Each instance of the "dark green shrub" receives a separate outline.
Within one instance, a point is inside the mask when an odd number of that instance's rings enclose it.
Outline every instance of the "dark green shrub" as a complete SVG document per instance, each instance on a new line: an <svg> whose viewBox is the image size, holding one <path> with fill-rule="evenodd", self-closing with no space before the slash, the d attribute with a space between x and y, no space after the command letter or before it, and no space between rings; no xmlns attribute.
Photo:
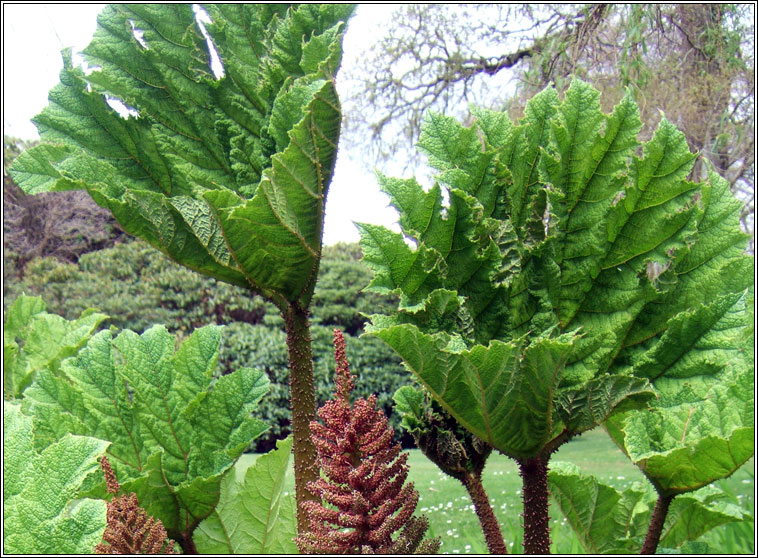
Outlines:
<svg viewBox="0 0 758 558"><path fill-rule="evenodd" d="M223 334L218 373L222 374L248 366L264 370L271 381L271 392L260 404L261 417L272 429L256 440L256 451L267 451L289 433L289 373L283 320L274 306L240 288L203 276L175 263L142 241L135 240L83 255L76 265L50 257L34 259L27 264L23 280L7 283L6 302L23 293L42 297L49 311L71 320L91 306L110 316L109 325L142 333L155 323L165 324L169 331L181 338L195 328L210 324L228 325ZM384 343L374 338L357 338L362 332L367 313L387 312L397 304L389 296L362 292L372 275L359 259L361 251L357 244L340 244L325 248L312 307L314 371L318 404L332 398L334 370L333 328L340 328L345 334L349 359L359 379L355 397L366 397L373 392L377 395L379 407L387 414L399 440L408 445L412 441L399 426L399 418L393 415L392 393L411 380L400 361Z"/></svg>
<svg viewBox="0 0 758 558"><path fill-rule="evenodd" d="M183 332L212 323L221 324L240 322L283 328L283 320L274 306L257 296L251 297L246 290L195 273L169 260L155 249L140 241L127 241L108 249L91 252L82 256L77 264L66 263L52 257L35 259L27 264L24 277L19 282L6 282L6 299L12 299L22 293L41 296L51 311L72 320L87 308L94 307L111 316L110 324L140 332L157 323L163 323L174 333ZM388 296L361 292L371 279L371 274L363 263L354 258L361 256L358 244L340 244L325 249L312 307L311 323L336 327L353 336L360 334L366 320L364 314L390 311L394 304Z"/></svg>
<svg viewBox="0 0 758 558"><path fill-rule="evenodd" d="M7 285L7 299L22 293L41 296L50 311L71 319L90 307L97 308L111 317L110 323L119 328L126 328L141 332L156 323L165 324L172 333L180 333L212 323L223 324L239 321L261 323L267 310L276 315L271 304L266 304L258 297L250 297L245 290L197 274L172 262L155 249L140 241L130 241L107 249L88 253L82 256L77 264L64 263L54 258L35 259L27 265L24 277L19 283Z"/></svg>
<svg viewBox="0 0 758 558"><path fill-rule="evenodd" d="M290 432L289 415L286 404L289 399L289 375L284 332L278 329L243 323L234 323L225 327L217 372L223 374L244 367L254 367L265 371L271 381L271 390L258 406L259 417L272 428L256 440L255 451L264 452L274 447L276 440L284 437ZM411 378L393 352L376 338L356 338L345 333L348 358L353 372L358 375L354 397L366 397L372 393L377 394L377 406L387 414L394 430L396 440L409 444L413 441L399 428L400 417L392 413L393 407L392 395L396 389L410 382ZM333 337L333 328L316 325L312 327L314 364L317 399L319 405L333 397L334 358Z"/></svg>

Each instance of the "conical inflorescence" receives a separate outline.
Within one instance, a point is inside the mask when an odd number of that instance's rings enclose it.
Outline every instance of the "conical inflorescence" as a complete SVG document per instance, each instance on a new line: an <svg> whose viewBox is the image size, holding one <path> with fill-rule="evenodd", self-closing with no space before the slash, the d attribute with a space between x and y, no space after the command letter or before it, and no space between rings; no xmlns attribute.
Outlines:
<svg viewBox="0 0 758 558"><path fill-rule="evenodd" d="M335 329L336 387L335 397L319 408L318 415L322 422L311 422L312 439L317 448L322 477L308 486L323 501L306 503L311 531L295 539L301 551L311 553L378 553L383 554L436 553L440 544L438 539L422 539L429 523L426 518L413 516L419 496L412 483L406 483L408 472L407 453L401 454L400 443L392 444L393 432L384 413L376 408L376 397L360 398L351 405L349 398L355 383L346 357L344 336Z"/></svg>
<svg viewBox="0 0 758 558"><path fill-rule="evenodd" d="M161 521L147 515L144 509L139 506L136 494L131 493L118 496L120 486L107 458L104 455L101 459L101 467L105 476L108 492L115 496L107 505L107 524L103 537L103 541L95 547L95 553L100 554L176 554L174 548L175 542L169 538Z"/></svg>

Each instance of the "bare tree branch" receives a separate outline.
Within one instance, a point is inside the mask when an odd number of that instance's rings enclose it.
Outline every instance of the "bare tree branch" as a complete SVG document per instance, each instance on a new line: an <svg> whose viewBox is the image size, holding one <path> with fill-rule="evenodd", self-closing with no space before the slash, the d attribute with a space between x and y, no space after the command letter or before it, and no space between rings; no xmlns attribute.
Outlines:
<svg viewBox="0 0 758 558"><path fill-rule="evenodd" d="M562 91L575 75L593 84L604 93L601 100L609 110L629 90L640 107L644 140L652 136L662 112L684 132L692 149L700 152L724 175L745 204L744 225L752 233L754 180L754 41L752 28L754 5L679 4L675 5L586 4L582 5L539 4L503 5L412 5L400 6L382 39L361 57L363 62L347 78L358 85L345 101L347 145L361 150L370 166L389 159L406 159L406 167L420 162L412 150L426 111L436 110L465 120L469 103L496 109L507 108L513 117L519 118L526 100L550 83ZM705 163L699 163L697 172L703 172Z"/></svg>

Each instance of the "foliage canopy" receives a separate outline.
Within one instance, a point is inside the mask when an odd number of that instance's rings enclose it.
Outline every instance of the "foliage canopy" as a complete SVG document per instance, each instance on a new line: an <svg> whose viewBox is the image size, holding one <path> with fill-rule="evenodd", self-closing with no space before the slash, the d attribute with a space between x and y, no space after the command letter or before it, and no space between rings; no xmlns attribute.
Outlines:
<svg viewBox="0 0 758 558"><path fill-rule="evenodd" d="M428 116L419 145L439 173L433 187L426 192L414 179L379 178L399 213L403 235L372 225L360 225L365 261L376 271L370 288L402 296L396 315L373 315L370 331L390 344L431 393L466 428L502 452L517 459L545 458L565 440L604 422L617 411L633 409L654 398L654 413L616 419L614 438L659 488L669 489L663 480L681 461L655 469L651 452L667 460L671 449L692 443L697 450L682 448L682 460L699 470L707 468L697 456L703 443L730 448L735 459L699 481L692 478L671 491L688 491L734 470L752 454L752 317L749 311L754 258L745 255L746 237L739 229L739 206L725 181L713 172L703 184L686 180L697 156L689 152L684 136L664 117L651 140L640 145L637 136L641 126L636 105L628 95L609 115L601 112L597 90L576 79L562 99L549 87L529 101L521 123L513 124L505 113L475 109L476 122L469 128L436 113ZM741 404L727 409L727 397L715 398L712 390L731 390ZM703 406L706 399L713 410L692 412L692 430L688 430L686 406ZM723 429L705 427L709 418L724 416ZM640 447L643 438L655 447Z"/></svg>
<svg viewBox="0 0 758 558"><path fill-rule="evenodd" d="M374 225L360 225L365 260L376 272L369 288L401 296L397 313L373 316L369 330L396 351L437 402L476 438L519 461L525 488L545 509L530 509L525 495L525 551L547 549L547 462L559 445L603 423L613 439L642 470L660 495L642 551L662 537L676 547L693 538L698 528L738 518L739 512L711 506L716 499L702 493L677 499L672 509L695 530L662 529L673 499L730 474L754 453L752 258L745 255L746 237L739 230L740 205L714 171L703 182L690 181L696 160L683 135L664 117L649 142L638 140L642 126L637 105L628 94L609 115L602 112L598 91L576 79L562 98L550 87L535 96L516 125L504 113L476 109L471 127L431 113L421 134L420 146L438 172L437 183L426 191L416 181L379 177L399 212L402 235ZM49 107L36 119L44 143L20 155L10 171L27 192L85 189L131 233L143 238L186 267L262 294L283 312L292 380L295 468L300 532L305 529L306 478L320 475L303 436L313 410L313 364L308 319L321 257L324 205L335 160L341 115L333 78L340 63L342 24L353 6L206 5L213 22L206 28L195 8L187 5L111 5L101 14L95 39L84 53L95 67L90 74L72 66L69 54ZM209 547L291 549L292 500L280 505L287 451L277 450L239 484L227 472L252 439L266 428L249 415L268 388L264 372L244 368L216 379L213 374L219 354L219 327L199 328L176 350L176 341L161 325L139 334L92 333L105 316L86 312L76 323L46 315L41 301L23 298L8 313L6 394L20 397L33 427L12 403L8 407L14 456L9 466L16 491L3 496L13 513L11 536L39 536L15 499L31 500L50 521L49 529L82 534L77 518L61 517L73 496L103 495L102 484L87 474L110 441L107 451L128 488L186 549L193 550L193 532ZM633 533L623 528L643 520L634 508L648 497L632 489L622 495L566 469L550 480L571 522L582 524L579 515L609 515L619 522L590 525L580 536L583 545L598 551L610 537L621 545L610 550L628 550ZM242 514L230 497L246 491L255 508L245 508L251 521L265 520L261 531L247 540L223 540L225 528ZM45 500L39 479L59 454L70 450L59 497ZM408 390L405 411L421 417L422 394ZM75 510L89 515L96 531L102 509L85 501ZM281 531L268 540L268 517L280 521ZM250 487L266 480L269 494L254 496ZM110 103L115 100L132 114L120 117ZM606 493L602 509L586 495Z"/></svg>
<svg viewBox="0 0 758 558"><path fill-rule="evenodd" d="M306 5L291 9L283 5L204 5L213 22L205 28L190 5L108 5L100 15L94 39L84 51L85 58L96 70L88 74L72 66L69 52L65 52L61 83L50 92L51 104L35 119L43 144L21 154L10 171L26 193L85 188L100 205L109 209L128 233L143 238L185 266L231 283L250 287L283 305L287 300L307 306L313 290L321 242L323 207L334 163L341 115L332 77L340 63L342 22L352 11L351 5ZM115 98L131 110L130 116L123 119L107 102ZM223 76L217 77L212 67L216 55L223 67Z"/></svg>
<svg viewBox="0 0 758 558"><path fill-rule="evenodd" d="M35 381L23 393L22 407L34 421L34 444L39 452L69 435L88 436L109 441L108 455L125 491L136 493L142 506L150 515L160 519L171 535L185 547L196 525L213 511L219 499L221 479L254 438L266 430L266 425L250 415L268 389L268 380L263 372L244 367L215 381L213 373L217 362L220 342L220 328L214 325L198 329L175 350L176 339L161 326L155 326L140 335L126 329L114 338L108 329L97 333L73 356L63 361L58 370L43 368L36 371ZM83 486L83 494L103 497L106 493L100 476Z"/></svg>

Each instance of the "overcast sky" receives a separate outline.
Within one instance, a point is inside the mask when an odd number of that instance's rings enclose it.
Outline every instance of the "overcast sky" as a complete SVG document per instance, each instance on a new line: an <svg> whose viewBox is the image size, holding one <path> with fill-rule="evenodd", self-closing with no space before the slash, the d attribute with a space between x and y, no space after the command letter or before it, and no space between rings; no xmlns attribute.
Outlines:
<svg viewBox="0 0 758 558"><path fill-rule="evenodd" d="M61 49L71 47L77 52L90 42L96 26L96 16L105 4L7 4L3 5L3 134L24 139L38 139L36 129L30 120L46 106L48 91L58 83L58 75L62 67ZM365 222L384 225L399 230L395 224L397 213L388 206L388 197L379 190L374 175L354 159L360 155L340 149L337 166L328 197L324 236L324 243L328 245L341 241L358 242L359 236L352 222ZM384 5L361 5L351 20L344 41L343 66L360 62L358 56L363 45L375 38L395 7ZM339 90L345 86L338 83Z"/></svg>

